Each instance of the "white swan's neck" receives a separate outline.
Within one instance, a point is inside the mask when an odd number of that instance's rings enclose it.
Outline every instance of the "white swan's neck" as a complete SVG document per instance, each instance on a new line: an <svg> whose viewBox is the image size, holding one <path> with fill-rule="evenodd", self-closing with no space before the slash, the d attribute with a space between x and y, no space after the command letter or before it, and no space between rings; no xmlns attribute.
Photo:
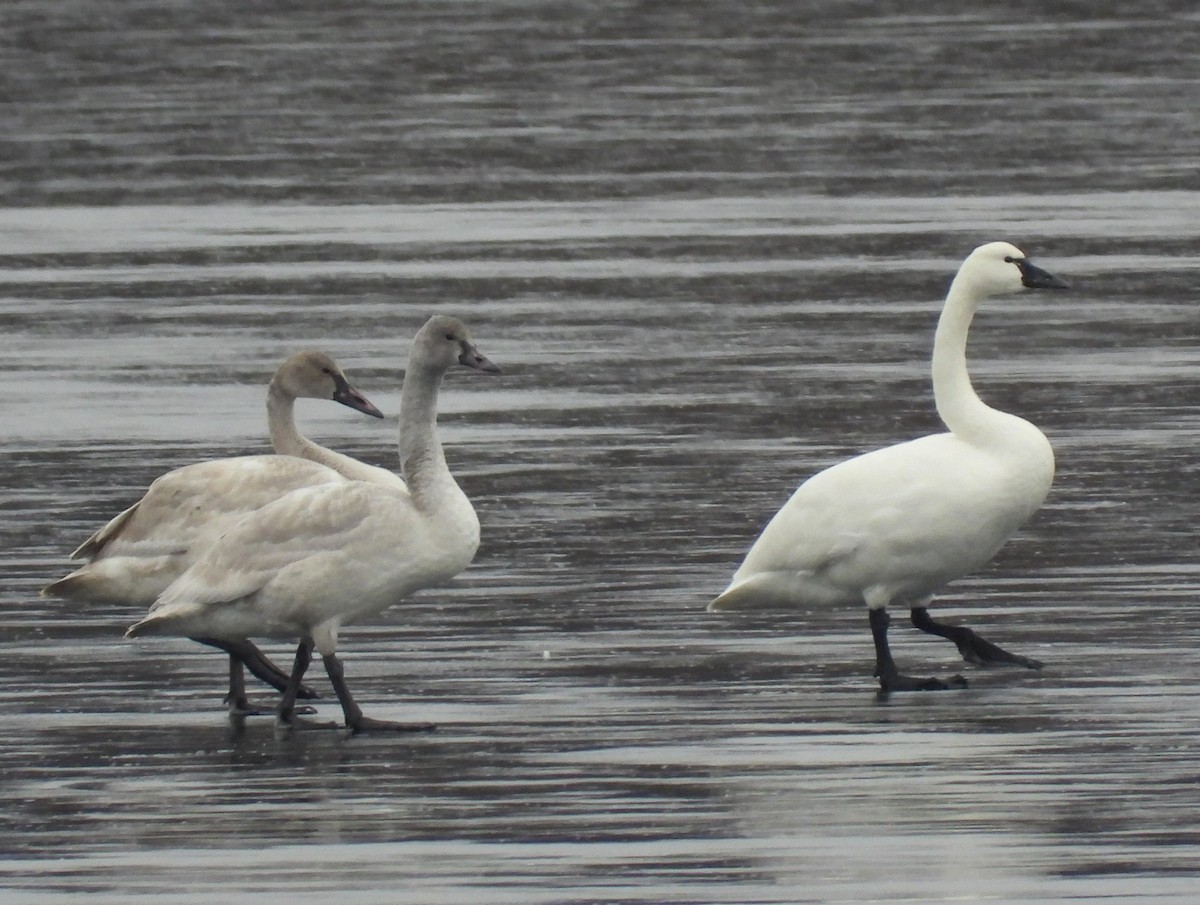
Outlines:
<svg viewBox="0 0 1200 905"><path fill-rule="evenodd" d="M932 362L932 380L937 411L942 421L952 433L967 441L981 440L993 434L1009 416L986 405L975 392L971 382L966 359L968 333L979 299L972 286L960 275L952 282L935 334Z"/></svg>
<svg viewBox="0 0 1200 905"><path fill-rule="evenodd" d="M403 383L399 429L399 452L403 477L418 509L428 513L436 512L440 501L449 496L463 496L446 463L437 428L437 399L442 377L442 371L429 371L411 362Z"/></svg>

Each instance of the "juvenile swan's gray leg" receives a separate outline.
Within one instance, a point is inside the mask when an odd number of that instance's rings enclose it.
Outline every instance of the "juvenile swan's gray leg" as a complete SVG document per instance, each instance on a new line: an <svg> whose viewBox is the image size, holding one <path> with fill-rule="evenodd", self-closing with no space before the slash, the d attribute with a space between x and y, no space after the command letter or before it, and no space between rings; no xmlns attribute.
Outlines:
<svg viewBox="0 0 1200 905"><path fill-rule="evenodd" d="M311 663L314 642L309 636L301 639L296 652L293 669L276 711L277 722L281 727L292 729L336 728L336 724L316 722L302 719L296 715L296 702L304 674Z"/></svg>
<svg viewBox="0 0 1200 905"><path fill-rule="evenodd" d="M380 720L364 716L361 710L353 698L344 679L344 668L334 653L323 657L325 667L343 709L347 727L355 734L368 731L419 732L435 730L436 726L430 723L403 723Z"/></svg>
<svg viewBox="0 0 1200 905"><path fill-rule="evenodd" d="M257 715L262 712L246 698L243 661L232 653L229 657L229 691L224 700L230 714L242 716Z"/></svg>
<svg viewBox="0 0 1200 905"><path fill-rule="evenodd" d="M249 640L235 641L207 638L192 638L197 642L223 650L242 664L254 675L267 684L282 692L288 687L289 676ZM309 687L302 685L297 696L304 699L314 699L320 696ZM238 700L233 687L233 668L231 663L231 688L226 703L231 705ZM245 704L244 685L241 694L241 702ZM256 712L253 707L242 711L247 713Z"/></svg>

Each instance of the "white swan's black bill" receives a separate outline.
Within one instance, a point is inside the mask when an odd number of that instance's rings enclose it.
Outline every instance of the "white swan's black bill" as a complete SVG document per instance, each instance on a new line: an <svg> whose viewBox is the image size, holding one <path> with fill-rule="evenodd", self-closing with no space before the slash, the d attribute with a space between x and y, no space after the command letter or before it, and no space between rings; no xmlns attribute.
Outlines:
<svg viewBox="0 0 1200 905"><path fill-rule="evenodd" d="M1027 288L1038 289L1068 289L1069 285L1055 276L1031 263L1026 258L1014 261L1021 272L1023 285Z"/></svg>

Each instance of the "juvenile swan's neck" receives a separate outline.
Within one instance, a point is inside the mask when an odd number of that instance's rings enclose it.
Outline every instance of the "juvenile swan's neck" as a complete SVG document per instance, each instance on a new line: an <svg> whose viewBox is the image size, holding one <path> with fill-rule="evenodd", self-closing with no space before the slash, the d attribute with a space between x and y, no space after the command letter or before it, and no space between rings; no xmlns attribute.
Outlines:
<svg viewBox="0 0 1200 905"><path fill-rule="evenodd" d="M966 359L968 333L979 300L973 286L960 275L952 282L935 334L932 362L932 380L936 406L939 416L950 431L965 440L977 440L990 433L1001 413L985 404L977 395L970 380Z"/></svg>
<svg viewBox="0 0 1200 905"><path fill-rule="evenodd" d="M430 371L413 362L404 376L399 423L399 451L403 477L418 509L429 511L436 507L435 496L448 492L462 494L447 466L437 429L437 400L443 372L436 370Z"/></svg>
<svg viewBox="0 0 1200 905"><path fill-rule="evenodd" d="M300 433L294 418L294 397L282 390L273 380L268 389L267 402L269 435L271 444L277 454L295 456L317 462L338 470L337 454L309 440Z"/></svg>

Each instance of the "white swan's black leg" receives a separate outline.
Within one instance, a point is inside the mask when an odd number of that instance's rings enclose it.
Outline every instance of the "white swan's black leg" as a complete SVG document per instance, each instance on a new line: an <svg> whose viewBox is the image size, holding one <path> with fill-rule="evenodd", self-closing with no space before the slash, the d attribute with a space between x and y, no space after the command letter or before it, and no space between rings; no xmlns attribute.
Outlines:
<svg viewBox="0 0 1200 905"><path fill-rule="evenodd" d="M271 660L249 640L232 641L210 638L191 638L199 643L217 648L240 660L251 673L265 683L282 692L288 687L289 675ZM298 698L309 699L319 698L319 694L309 687L301 685L298 694Z"/></svg>
<svg viewBox="0 0 1200 905"><path fill-rule="evenodd" d="M879 679L882 693L886 694L894 691L941 690L967 687L967 681L961 676L956 674L946 681L931 677L927 678L917 678L904 675L899 672L893 660L887 638L887 630L890 623L890 616L883 607L869 609L869 619L876 652L876 663L875 674Z"/></svg>
<svg viewBox="0 0 1200 905"><path fill-rule="evenodd" d="M337 728L335 723L319 723L302 719L296 715L296 702L303 676L311 662L314 643L310 637L301 638L297 649L292 672L276 711L277 724L285 729L298 728L302 729L317 728Z"/></svg>
<svg viewBox="0 0 1200 905"><path fill-rule="evenodd" d="M361 710L353 698L344 679L344 668L334 653L323 657L325 667L343 709L347 727L353 734L368 731L419 732L436 730L436 725L429 723L403 723L380 720L364 716Z"/></svg>
<svg viewBox="0 0 1200 905"><path fill-rule="evenodd" d="M911 610L911 619L914 626L922 631L942 637L954 642L966 662L976 665L985 666L1009 664L1032 669L1042 669L1044 664L1034 659L1010 653L983 638L969 628L961 626L955 626L935 621L924 607L916 607Z"/></svg>

